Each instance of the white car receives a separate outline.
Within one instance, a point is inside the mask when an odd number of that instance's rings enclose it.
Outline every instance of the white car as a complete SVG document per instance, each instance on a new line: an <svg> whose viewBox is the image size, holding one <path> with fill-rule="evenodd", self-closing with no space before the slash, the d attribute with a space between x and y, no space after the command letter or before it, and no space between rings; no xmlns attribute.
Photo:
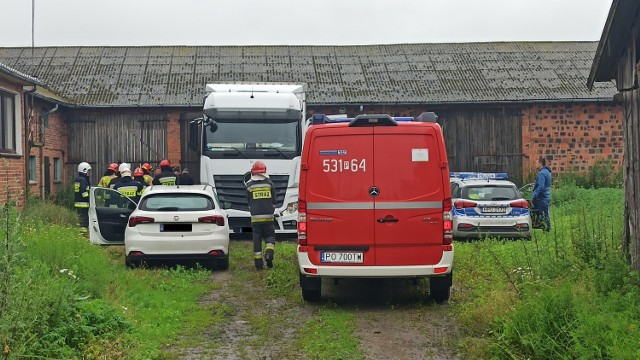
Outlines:
<svg viewBox="0 0 640 360"><path fill-rule="evenodd" d="M532 225L529 204L522 196L515 184L509 180L506 173L465 173L451 172L450 177L452 203L453 235L455 239L474 239L486 237L515 238L530 238Z"/></svg>
<svg viewBox="0 0 640 360"><path fill-rule="evenodd" d="M222 208L210 185L158 186L148 187L137 205L116 191L102 188L92 188L92 196L90 210L90 237L92 242L102 244L125 244L125 259L127 267L136 267L143 263L173 261L195 261L209 268L225 270L229 267L229 229L226 212ZM91 219L92 214L96 219Z"/></svg>

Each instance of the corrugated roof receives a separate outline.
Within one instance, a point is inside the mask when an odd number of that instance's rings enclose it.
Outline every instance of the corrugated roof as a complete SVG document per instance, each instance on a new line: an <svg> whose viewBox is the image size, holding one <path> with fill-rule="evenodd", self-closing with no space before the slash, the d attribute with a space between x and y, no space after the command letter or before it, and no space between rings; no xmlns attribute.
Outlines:
<svg viewBox="0 0 640 360"><path fill-rule="evenodd" d="M20 80L29 84L36 85L42 85L42 82L36 78L27 74L23 73L4 64L0 61L0 73L3 73Z"/></svg>
<svg viewBox="0 0 640 360"><path fill-rule="evenodd" d="M591 92L585 87L598 42L510 42L505 43L406 44L355 46L216 46L80 47L0 48L0 61L22 72L36 76L57 92L77 105L86 106L201 106L206 83L244 81L304 82L308 84L307 103L312 104L428 103L519 101L589 100L612 99L616 91L614 84L598 83Z"/></svg>

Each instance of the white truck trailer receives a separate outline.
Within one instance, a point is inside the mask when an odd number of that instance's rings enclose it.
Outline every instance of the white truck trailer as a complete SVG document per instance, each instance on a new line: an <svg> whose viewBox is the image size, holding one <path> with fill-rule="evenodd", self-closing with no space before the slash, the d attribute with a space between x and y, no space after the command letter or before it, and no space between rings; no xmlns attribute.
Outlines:
<svg viewBox="0 0 640 360"><path fill-rule="evenodd" d="M255 161L263 161L267 166L267 171L275 186L276 204L276 232L282 234L295 234L297 230L297 210L300 157L306 126L305 84L275 83L223 83L225 84L206 84L206 96L203 109L204 117L193 122L192 134L197 134L198 144L193 145L200 155L200 183L212 185L220 201L227 208L230 230L236 233L250 231L251 227L246 194L245 183L250 177L250 169Z"/></svg>

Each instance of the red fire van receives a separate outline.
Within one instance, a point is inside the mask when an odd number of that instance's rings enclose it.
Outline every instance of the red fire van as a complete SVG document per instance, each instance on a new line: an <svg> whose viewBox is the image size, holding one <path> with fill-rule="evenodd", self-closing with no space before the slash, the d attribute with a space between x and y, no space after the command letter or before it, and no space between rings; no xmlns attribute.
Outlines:
<svg viewBox="0 0 640 360"><path fill-rule="evenodd" d="M432 113L424 113L417 118L393 118L388 115L360 115L352 119L337 119L329 123L325 115L314 115L313 122L306 134L302 154L299 190L298 258L303 299L316 302L321 296L321 281L322 277L339 278L403 277L407 278L430 277L430 297L438 303L448 300L452 283L453 248L452 237L451 202L447 156L441 128L435 121L438 117Z"/></svg>

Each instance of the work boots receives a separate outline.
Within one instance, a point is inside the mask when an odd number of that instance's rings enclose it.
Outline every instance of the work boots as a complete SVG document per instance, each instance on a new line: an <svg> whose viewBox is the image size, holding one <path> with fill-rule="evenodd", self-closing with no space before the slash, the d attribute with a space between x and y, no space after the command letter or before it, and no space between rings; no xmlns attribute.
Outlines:
<svg viewBox="0 0 640 360"><path fill-rule="evenodd" d="M258 258L255 258L254 261L255 266L257 270L263 270L263 261L262 257Z"/></svg>
<svg viewBox="0 0 640 360"><path fill-rule="evenodd" d="M267 242L264 258L267 265L267 267L271 268L273 267L274 251L274 245Z"/></svg>

